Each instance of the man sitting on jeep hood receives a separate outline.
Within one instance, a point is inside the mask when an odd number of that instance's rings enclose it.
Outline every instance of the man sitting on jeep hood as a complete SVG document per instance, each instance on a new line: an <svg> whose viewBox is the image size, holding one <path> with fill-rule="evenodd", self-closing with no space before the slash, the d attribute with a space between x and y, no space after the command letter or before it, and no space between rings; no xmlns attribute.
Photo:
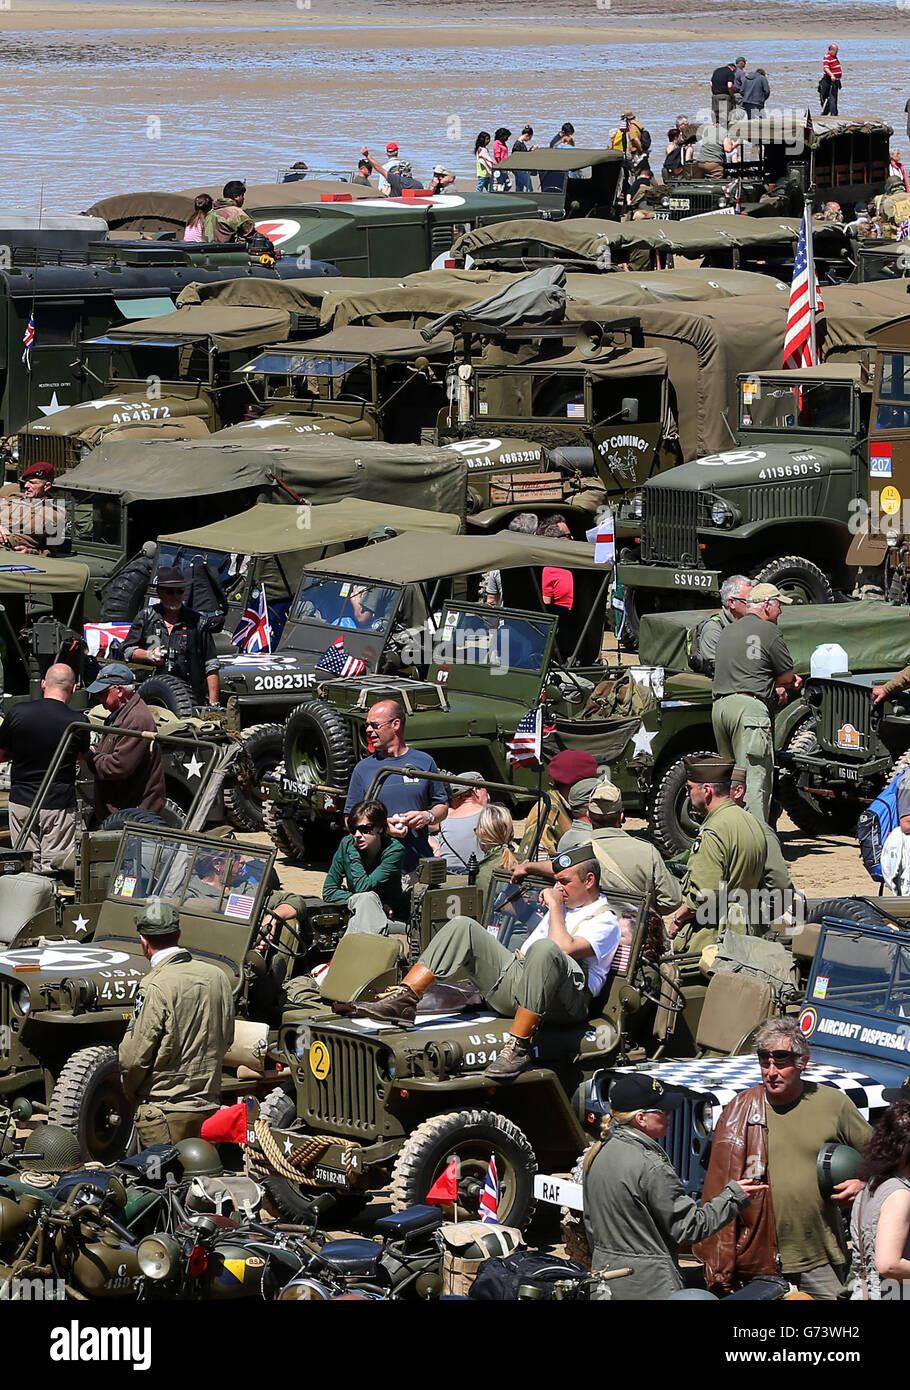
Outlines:
<svg viewBox="0 0 910 1390"><path fill-rule="evenodd" d="M504 1018L514 1013L509 1039L483 1075L491 1081L511 1081L533 1064L532 1038L544 1018L557 1024L586 1022L622 941L619 921L600 889L600 868L587 845L559 855L552 861L556 877L554 886L543 889L540 896L548 911L517 954L506 949L477 920L458 916L441 929L399 986L383 994L374 1004L358 1005L359 1012L376 1019L402 1024L414 1023L419 1000L438 976L448 980L463 968L482 993L488 1005Z"/></svg>

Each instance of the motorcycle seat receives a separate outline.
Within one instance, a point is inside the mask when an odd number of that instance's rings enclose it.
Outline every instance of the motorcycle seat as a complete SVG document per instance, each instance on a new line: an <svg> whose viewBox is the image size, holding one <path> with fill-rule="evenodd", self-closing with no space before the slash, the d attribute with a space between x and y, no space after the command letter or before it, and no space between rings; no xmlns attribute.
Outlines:
<svg viewBox="0 0 910 1390"><path fill-rule="evenodd" d="M387 1215L378 1219L374 1224L374 1229L381 1237L402 1238L407 1239L436 1229L443 1223L443 1214L438 1207L426 1205L416 1205L400 1213Z"/></svg>
<svg viewBox="0 0 910 1390"><path fill-rule="evenodd" d="M327 1242L322 1248L320 1254L323 1261L338 1274L356 1274L374 1277L378 1271L380 1258L383 1252L382 1246L379 1242L363 1238L351 1237Z"/></svg>

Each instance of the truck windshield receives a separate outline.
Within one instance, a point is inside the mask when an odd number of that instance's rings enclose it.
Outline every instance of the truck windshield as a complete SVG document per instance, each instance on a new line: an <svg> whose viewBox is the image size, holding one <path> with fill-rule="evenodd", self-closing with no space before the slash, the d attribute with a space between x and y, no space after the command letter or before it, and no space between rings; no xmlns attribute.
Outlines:
<svg viewBox="0 0 910 1390"><path fill-rule="evenodd" d="M148 835L130 835L126 840L122 854L113 874L108 895L110 899L138 904L152 896L160 897L182 910L242 922L250 921L265 871L265 859L214 845L203 848Z"/></svg>
<svg viewBox="0 0 910 1390"><path fill-rule="evenodd" d="M878 402L876 412L876 429L895 429L910 428L910 353L884 353L882 357L878 391Z"/></svg>
<svg viewBox="0 0 910 1390"><path fill-rule="evenodd" d="M757 379L740 381L740 427L752 430L805 430L811 432L853 431L852 405L853 390L850 382L768 382Z"/></svg>
<svg viewBox="0 0 910 1390"><path fill-rule="evenodd" d="M808 1002L817 1001L838 1009L910 1019L910 945L902 943L899 936L886 940L861 933L828 929Z"/></svg>
<svg viewBox="0 0 910 1390"><path fill-rule="evenodd" d="M440 666L453 665L487 666L541 673L550 627L548 622L536 622L515 617L451 610L446 613L441 633L439 662Z"/></svg>
<svg viewBox="0 0 910 1390"><path fill-rule="evenodd" d="M383 632L390 624L395 611L398 588L386 587L367 581L344 580L319 576L303 575L291 616L298 621L342 629L370 632Z"/></svg>
<svg viewBox="0 0 910 1390"><path fill-rule="evenodd" d="M489 419L552 419L585 421L585 377L548 370L478 370L475 374L475 411L477 417Z"/></svg>

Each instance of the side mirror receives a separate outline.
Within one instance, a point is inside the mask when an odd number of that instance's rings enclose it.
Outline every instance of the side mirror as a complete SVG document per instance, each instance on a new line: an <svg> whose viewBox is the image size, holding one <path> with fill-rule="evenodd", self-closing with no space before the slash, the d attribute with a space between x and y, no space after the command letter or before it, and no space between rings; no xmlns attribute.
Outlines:
<svg viewBox="0 0 910 1390"><path fill-rule="evenodd" d="M639 417L639 403L637 398L631 398L627 397L622 399L621 419L625 422L636 423Z"/></svg>

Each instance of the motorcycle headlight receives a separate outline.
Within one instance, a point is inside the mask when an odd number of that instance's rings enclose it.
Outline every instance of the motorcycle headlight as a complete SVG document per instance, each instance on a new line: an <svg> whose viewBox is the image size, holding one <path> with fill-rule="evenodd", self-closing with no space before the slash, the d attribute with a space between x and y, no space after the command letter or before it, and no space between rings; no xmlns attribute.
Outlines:
<svg viewBox="0 0 910 1390"><path fill-rule="evenodd" d="M31 999L29 987L25 984L20 984L14 994L14 1005L18 1012L24 1015L29 1013L31 1006Z"/></svg>
<svg viewBox="0 0 910 1390"><path fill-rule="evenodd" d="M732 527L736 520L736 513L733 507L723 498L715 498L712 504L711 513L712 525L716 527Z"/></svg>
<svg viewBox="0 0 910 1390"><path fill-rule="evenodd" d="M165 1234L146 1237L139 1244L137 1250L137 1258L140 1269L147 1278L158 1281L169 1279L177 1269L179 1257L179 1246L171 1236Z"/></svg>

